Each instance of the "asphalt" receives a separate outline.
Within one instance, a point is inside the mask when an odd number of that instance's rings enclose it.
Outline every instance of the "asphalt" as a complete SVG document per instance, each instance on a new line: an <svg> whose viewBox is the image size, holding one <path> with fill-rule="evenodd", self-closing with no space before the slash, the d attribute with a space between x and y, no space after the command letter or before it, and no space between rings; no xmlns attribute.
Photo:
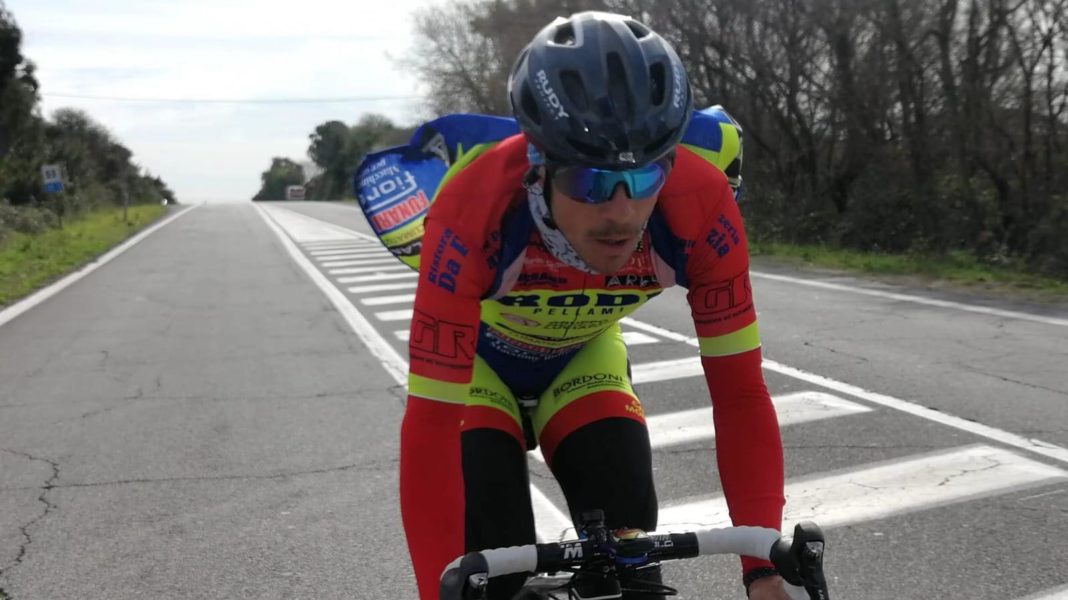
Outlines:
<svg viewBox="0 0 1068 600"><path fill-rule="evenodd" d="M186 214L61 293L0 328L0 589L10 598L414 598L397 505L397 434L404 394L325 296L295 263L257 210L250 205L205 205ZM1017 599L1068 584L1068 479L1047 474L1068 464L967 431L838 393L869 411L782 427L788 485L854 473L859 486L871 468L981 446L1011 453L1030 465L1008 473L1039 472L1030 483L997 488L1001 465L991 464L994 481L967 497L924 504L900 499L889 517L863 517L830 527L827 565L835 598ZM1068 328L755 277L753 283L766 359L1014 434L1068 447ZM654 451L658 492L664 509L719 494L714 440L705 439ZM808 272L760 263L754 270L865 289L920 295L1063 318L1065 313L1006 300L891 285L838 274ZM735 559L700 560L669 566L668 574L686 599L740 590ZM702 377L680 377L636 386L649 416L709 405ZM634 315L640 322L692 336L683 291L672 289ZM365 235L370 229L353 206L326 203L272 204ZM656 341L632 347L634 364L694 357L693 347L652 333ZM772 395L829 389L769 370L765 374ZM532 480L559 508L565 505L543 464L531 461ZM383 338L406 357L406 346L392 333L407 326L369 317ZM372 314L325 269L321 271L366 315Z"/></svg>

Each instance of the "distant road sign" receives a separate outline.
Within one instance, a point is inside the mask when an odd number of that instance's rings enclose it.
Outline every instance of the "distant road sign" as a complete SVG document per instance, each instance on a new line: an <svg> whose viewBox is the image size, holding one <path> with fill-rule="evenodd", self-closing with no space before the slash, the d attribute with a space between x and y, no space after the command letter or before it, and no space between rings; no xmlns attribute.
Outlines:
<svg viewBox="0 0 1068 600"><path fill-rule="evenodd" d="M62 166L57 164L42 166L41 171L44 182L44 191L47 193L57 193L63 190Z"/></svg>

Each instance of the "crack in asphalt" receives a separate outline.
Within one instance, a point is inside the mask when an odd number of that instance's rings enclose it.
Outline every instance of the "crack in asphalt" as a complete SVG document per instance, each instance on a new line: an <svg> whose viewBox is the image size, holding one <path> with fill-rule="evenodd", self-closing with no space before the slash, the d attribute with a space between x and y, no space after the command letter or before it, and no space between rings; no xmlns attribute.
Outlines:
<svg viewBox="0 0 1068 600"><path fill-rule="evenodd" d="M259 475L233 475L148 478L82 483L75 483L56 485L50 485L47 489L65 489L90 488L139 484L182 482L246 480L261 480L282 479L307 475L315 475L340 472L353 471L382 472L394 470L400 459L391 459L387 461L378 461L370 463L358 463L327 468L293 472ZM7 491L33 488L0 488L0 490Z"/></svg>
<svg viewBox="0 0 1068 600"><path fill-rule="evenodd" d="M59 463L49 459L37 457L26 453L8 449L0 448L0 452L4 452L25 458L31 461L47 463L51 468L52 474L42 487L32 489L40 489L41 492L37 499L44 507L44 511L19 528L23 541L19 546L18 552L13 562L6 566L0 568L0 579L12 569L21 565L27 553L27 549L32 542L31 528L58 507L50 502L46 496L48 492L57 487L55 482L59 479ZM10 596L0 587L0 600L10 600Z"/></svg>

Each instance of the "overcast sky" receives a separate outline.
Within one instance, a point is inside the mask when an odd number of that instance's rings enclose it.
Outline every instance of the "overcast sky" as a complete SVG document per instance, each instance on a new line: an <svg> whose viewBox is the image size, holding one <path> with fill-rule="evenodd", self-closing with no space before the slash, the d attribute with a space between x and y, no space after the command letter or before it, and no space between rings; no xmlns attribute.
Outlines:
<svg viewBox="0 0 1068 600"><path fill-rule="evenodd" d="M411 15L414 8L444 0L88 0L4 0L24 35L22 53L36 63L46 117L61 106L83 108L134 153L134 161L154 174L160 175L184 202L249 199L259 188L259 174L268 167L272 156L285 156L305 162L309 133L321 122L335 118L353 124L366 112L380 112L400 124L414 123L422 113L417 82L394 59L408 55L412 44ZM308 104L233 104L182 102L126 102L61 97L57 94L135 98L182 99L387 98L391 99Z"/></svg>

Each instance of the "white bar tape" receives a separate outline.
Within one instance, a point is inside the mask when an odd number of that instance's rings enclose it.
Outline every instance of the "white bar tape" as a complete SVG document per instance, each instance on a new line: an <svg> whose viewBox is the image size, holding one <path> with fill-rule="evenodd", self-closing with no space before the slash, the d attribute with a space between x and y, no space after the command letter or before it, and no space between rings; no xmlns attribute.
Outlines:
<svg viewBox="0 0 1068 600"><path fill-rule="evenodd" d="M489 577L532 571L537 568L537 550L535 545L521 546L486 550L480 552L487 559Z"/></svg>
<svg viewBox="0 0 1068 600"><path fill-rule="evenodd" d="M734 554L748 556L765 560L769 559L770 552L773 545L782 535L780 531L759 527L744 526L737 527L701 530L696 532L698 542L699 554L703 555L714 554Z"/></svg>

